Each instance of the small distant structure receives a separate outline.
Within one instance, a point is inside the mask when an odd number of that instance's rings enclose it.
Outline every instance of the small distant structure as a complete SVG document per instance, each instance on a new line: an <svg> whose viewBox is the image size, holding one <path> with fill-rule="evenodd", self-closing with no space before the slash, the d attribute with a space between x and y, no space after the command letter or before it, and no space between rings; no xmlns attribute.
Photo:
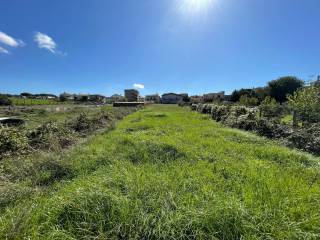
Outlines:
<svg viewBox="0 0 320 240"><path fill-rule="evenodd" d="M100 103L104 103L106 101L106 97L102 95L96 94L91 94L93 95L89 95L89 101L94 102Z"/></svg>
<svg viewBox="0 0 320 240"><path fill-rule="evenodd" d="M203 103L204 101L204 97L202 96L194 95L196 96L191 96L190 98L190 102L193 103L197 104L198 103Z"/></svg>
<svg viewBox="0 0 320 240"><path fill-rule="evenodd" d="M53 94L49 94L43 93L41 94L35 94L34 97L36 99L51 100L59 99L57 98L59 97Z"/></svg>
<svg viewBox="0 0 320 240"><path fill-rule="evenodd" d="M106 102L108 103L121 102L125 102L125 97L121 95L117 94L113 94L112 96L108 97L106 97Z"/></svg>
<svg viewBox="0 0 320 240"><path fill-rule="evenodd" d="M89 94L80 93L82 94L77 94L74 96L74 100L80 102L85 102L89 101Z"/></svg>
<svg viewBox="0 0 320 240"><path fill-rule="evenodd" d="M161 102L161 98L160 98L159 94L154 94L150 95L146 95L145 98L145 102L152 103L159 103Z"/></svg>
<svg viewBox="0 0 320 240"><path fill-rule="evenodd" d="M176 104L182 101L185 96L184 96L180 94L172 93L166 93L162 95L161 103L162 102L164 104Z"/></svg>
<svg viewBox="0 0 320 240"><path fill-rule="evenodd" d="M64 92L65 93L60 94L59 99L62 100L67 100L71 101L75 100L75 94L72 94Z"/></svg>
<svg viewBox="0 0 320 240"><path fill-rule="evenodd" d="M212 93L204 94L203 97L204 98L204 102L213 102L215 100L224 100L225 94L225 93L226 92L222 91L217 93Z"/></svg>
<svg viewBox="0 0 320 240"><path fill-rule="evenodd" d="M126 89L125 92L125 97L128 102L138 102L139 100L139 91L135 89Z"/></svg>
<svg viewBox="0 0 320 240"><path fill-rule="evenodd" d="M187 102L189 102L190 99L188 93L181 93L178 95L182 96L182 101Z"/></svg>
<svg viewBox="0 0 320 240"><path fill-rule="evenodd" d="M115 94L111 96L111 99L115 102L120 101L118 102L123 101L125 100L125 97L121 95L117 94Z"/></svg>

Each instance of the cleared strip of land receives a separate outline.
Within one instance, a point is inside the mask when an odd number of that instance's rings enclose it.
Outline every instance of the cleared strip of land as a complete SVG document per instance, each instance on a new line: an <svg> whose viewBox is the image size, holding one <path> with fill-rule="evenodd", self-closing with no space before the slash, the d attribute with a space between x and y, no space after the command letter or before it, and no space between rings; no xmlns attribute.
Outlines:
<svg viewBox="0 0 320 240"><path fill-rule="evenodd" d="M319 158L283 147L278 144L249 133L223 127L207 117L177 106L160 106L154 105L131 115L120 123L115 130L95 137L86 146L72 150L65 159L81 174L71 181L58 184L47 193L43 193L6 210L0 217L0 239L149 239L320 239L320 182L317 176L319 172Z"/></svg>

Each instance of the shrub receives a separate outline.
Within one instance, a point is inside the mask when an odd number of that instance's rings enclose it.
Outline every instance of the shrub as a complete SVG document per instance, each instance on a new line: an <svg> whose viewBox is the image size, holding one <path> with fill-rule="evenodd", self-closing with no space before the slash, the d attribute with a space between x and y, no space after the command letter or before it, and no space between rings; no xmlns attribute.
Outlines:
<svg viewBox="0 0 320 240"><path fill-rule="evenodd" d="M6 96L4 95L0 95L0 106L8 106L12 105L12 101Z"/></svg>
<svg viewBox="0 0 320 240"><path fill-rule="evenodd" d="M261 115L262 116L268 118L280 117L282 114L284 109L283 108L276 100L268 96L269 97L266 97L259 107Z"/></svg>
<svg viewBox="0 0 320 240"><path fill-rule="evenodd" d="M320 153L320 125L318 122L317 124L313 124L305 128L296 129L292 134L288 137L289 145L305 151L319 155Z"/></svg>
<svg viewBox="0 0 320 240"><path fill-rule="evenodd" d="M249 110L247 110L249 109L243 106L232 106L230 110L231 113L235 115L235 117L239 117L239 116L247 114Z"/></svg>
<svg viewBox="0 0 320 240"><path fill-rule="evenodd" d="M258 134L269 138L275 138L279 139L282 138L282 139L286 138L290 136L292 132L292 129L288 126L280 123L279 121L262 118L257 121L256 129L255 129Z"/></svg>
<svg viewBox="0 0 320 240"><path fill-rule="evenodd" d="M211 108L212 104L198 104L198 106L197 111L204 114L210 114L211 112Z"/></svg>
<svg viewBox="0 0 320 240"><path fill-rule="evenodd" d="M249 110L247 114L242 115L238 117L237 122L237 128L249 131L251 131L255 130L257 126L256 111L254 110Z"/></svg>
<svg viewBox="0 0 320 240"><path fill-rule="evenodd" d="M310 86L312 87L306 87L300 90L295 92L292 96L288 96L289 102L290 107L295 111L299 120L309 123L316 123L320 121L320 87Z"/></svg>
<svg viewBox="0 0 320 240"><path fill-rule="evenodd" d="M247 95L242 95L239 100L239 103L242 105L250 107L251 106L257 106L259 101L258 98L254 97L251 97Z"/></svg>
<svg viewBox="0 0 320 240"><path fill-rule="evenodd" d="M192 111L196 111L198 106L198 104L193 104L190 106Z"/></svg>
<svg viewBox="0 0 320 240"><path fill-rule="evenodd" d="M28 142L28 138L26 136L25 131L16 128L0 127L0 159L7 156L16 155L26 153L30 150Z"/></svg>
<svg viewBox="0 0 320 240"><path fill-rule="evenodd" d="M222 120L227 116L229 111L228 107L223 105L219 106L217 105L213 105L211 108L211 115L214 120L218 121L218 122Z"/></svg>
<svg viewBox="0 0 320 240"><path fill-rule="evenodd" d="M79 132L84 132L92 129L94 122L90 119L89 118L87 114L83 113L81 113L78 117L70 122L71 127L74 131Z"/></svg>
<svg viewBox="0 0 320 240"><path fill-rule="evenodd" d="M75 134L72 130L55 122L49 122L43 124L37 128L29 132L28 136L29 140L31 146L36 149L51 150L55 150L69 146L75 142L76 141Z"/></svg>

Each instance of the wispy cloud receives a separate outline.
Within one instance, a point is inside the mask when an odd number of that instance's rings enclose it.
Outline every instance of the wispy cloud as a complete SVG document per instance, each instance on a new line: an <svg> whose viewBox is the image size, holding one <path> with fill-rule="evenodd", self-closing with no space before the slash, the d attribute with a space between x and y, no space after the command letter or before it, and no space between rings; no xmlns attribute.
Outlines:
<svg viewBox="0 0 320 240"><path fill-rule="evenodd" d="M25 45L25 44L22 40L16 39L1 31L0 32L0 43L7 45L11 47L21 47Z"/></svg>
<svg viewBox="0 0 320 240"><path fill-rule="evenodd" d="M58 45L57 44L51 37L46 34L40 32L36 32L34 36L34 40L38 45L39 48L45 49L55 54L56 54L66 55L67 54L62 52L58 50L57 49Z"/></svg>
<svg viewBox="0 0 320 240"><path fill-rule="evenodd" d="M133 83L133 87L137 89L143 89L146 87L142 84L135 83L134 85Z"/></svg>
<svg viewBox="0 0 320 240"><path fill-rule="evenodd" d="M0 54L10 54L10 52L4 48L3 49L0 45Z"/></svg>

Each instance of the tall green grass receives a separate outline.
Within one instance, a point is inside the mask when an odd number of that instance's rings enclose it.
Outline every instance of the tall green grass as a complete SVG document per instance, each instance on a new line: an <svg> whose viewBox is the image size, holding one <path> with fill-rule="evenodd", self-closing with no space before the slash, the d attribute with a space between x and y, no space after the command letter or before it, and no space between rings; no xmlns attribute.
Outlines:
<svg viewBox="0 0 320 240"><path fill-rule="evenodd" d="M115 130L96 137L87 145L75 149L62 159L70 165L74 176L73 180L58 183L44 194L39 194L7 209L0 218L0 239L320 239L320 183L316 176L319 172L319 158L283 147L278 144L246 132L225 128L212 121L208 117L173 106L158 106L154 105L133 114L120 123Z"/></svg>

